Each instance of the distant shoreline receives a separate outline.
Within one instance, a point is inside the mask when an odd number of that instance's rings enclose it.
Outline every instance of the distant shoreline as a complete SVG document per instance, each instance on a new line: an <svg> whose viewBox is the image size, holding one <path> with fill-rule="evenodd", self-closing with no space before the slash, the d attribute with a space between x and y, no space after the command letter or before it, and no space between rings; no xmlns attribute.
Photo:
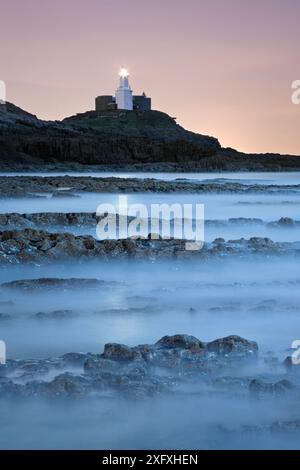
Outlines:
<svg viewBox="0 0 300 470"><path fill-rule="evenodd" d="M83 165L75 163L65 164L45 164L41 165L7 164L0 164L0 173L22 173L26 176L26 173L48 173L50 177L52 173L62 172L75 173L90 173L92 177L92 173L106 173L115 172L116 174L125 172L134 174L140 172L152 174L153 173L183 173L188 174L192 173L211 174L217 174L222 173L226 174L233 173L237 174L254 173L287 173L300 172L300 157L295 157L299 159L299 167L293 168L282 168L280 169L271 167L265 168L255 168L251 169L247 168L237 169L230 168L226 169L209 169L200 167L196 165L188 165L188 167L175 164L152 164L146 165L140 164L119 166L121 165Z"/></svg>

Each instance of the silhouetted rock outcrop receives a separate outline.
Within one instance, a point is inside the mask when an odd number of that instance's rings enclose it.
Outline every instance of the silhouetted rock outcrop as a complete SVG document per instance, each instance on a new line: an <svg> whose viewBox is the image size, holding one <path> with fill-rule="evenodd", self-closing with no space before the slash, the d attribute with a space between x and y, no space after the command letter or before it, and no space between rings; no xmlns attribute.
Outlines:
<svg viewBox="0 0 300 470"><path fill-rule="evenodd" d="M300 157L280 154L248 155L229 149L222 149L217 139L187 131L177 124L174 119L164 113L156 111L122 111L118 110L102 112L92 111L67 118L62 121L43 121L8 102L0 111L0 164L2 169L17 169L21 166L27 169L41 169L41 165L52 165L52 169L60 165L73 170L92 165L99 165L103 168L136 170L187 171L197 170L216 171L228 171L291 170L300 168Z"/></svg>

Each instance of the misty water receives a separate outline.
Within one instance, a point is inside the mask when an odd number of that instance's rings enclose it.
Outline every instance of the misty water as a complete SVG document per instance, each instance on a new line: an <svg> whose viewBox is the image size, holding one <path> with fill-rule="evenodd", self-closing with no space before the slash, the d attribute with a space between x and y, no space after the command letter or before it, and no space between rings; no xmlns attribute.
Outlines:
<svg viewBox="0 0 300 470"><path fill-rule="evenodd" d="M205 241L211 241L219 237L227 239L249 238L255 236L268 237L275 241L299 241L300 225L275 227L268 223L275 222L283 218L289 218L295 220L300 220L300 212L299 208L300 192L283 192L271 194L244 194L240 193L232 194L225 193L187 194L126 193L128 205L143 204L147 207L148 214L151 215L151 204L192 204L194 209L197 204L204 204L205 230ZM41 213L47 212L62 213L85 212L95 213L100 204L111 204L119 213L119 194L109 193L92 193L84 192L75 194L79 197L63 197L58 200L50 194L40 193L38 197L0 199L0 213L10 213L14 212L22 214ZM78 235L89 234L96 237L96 226L86 227L70 226L67 230ZM63 231L65 227L55 226L48 226L47 231ZM226 222L230 219L246 219L229 224L224 223L220 225L218 222Z"/></svg>
<svg viewBox="0 0 300 470"><path fill-rule="evenodd" d="M97 278L106 282L100 290L60 290L25 293L20 291L0 291L0 312L12 318L0 322L0 338L6 341L8 359L19 359L58 357L69 352L84 352L101 353L106 342L114 342L128 345L153 344L163 336L180 333L192 335L206 342L229 335L238 335L258 343L261 358L245 367L239 366L229 373L236 379L246 377L260 378L267 382L276 382L286 375L282 362L289 353L293 341L300 338L300 277L299 256L260 256L198 261L192 259L185 261L82 261L78 260L47 265L15 265L0 270L0 282L47 277L72 278ZM84 449L173 448L223 449L228 448L299 448L299 433L270 433L271 424L300 419L299 396L271 395L256 400L247 391L228 387L212 388L201 380L195 379L176 386L169 394L133 400L107 393L98 397L59 401L47 401L38 397L17 401L0 399L0 448L80 448ZM255 236L268 237L275 241L300 241L300 225L269 227L268 223L287 217L299 222L300 192L280 192L272 194L165 194L137 193L128 195L128 203L144 203L149 208L151 203L200 203L205 205L205 220L224 221L223 225L212 224L205 227L205 241L211 241L219 236L228 239L249 238ZM52 197L1 199L0 213L71 212L95 212L98 204L105 202L117 204L119 194L80 193L76 198L56 199ZM254 174L236 175L178 174L147 176L170 179L181 178L203 180L214 178L241 180L246 184L300 184L300 174ZM58 310L72 310L72 317L42 320L35 315L39 312L49 313ZM71 227L68 231L96 236L95 227ZM227 224L230 218L259 219L263 222ZM278 358L278 366L274 368L264 358L269 356ZM64 227L46 227L49 231L64 230ZM135 174L143 179L146 174Z"/></svg>

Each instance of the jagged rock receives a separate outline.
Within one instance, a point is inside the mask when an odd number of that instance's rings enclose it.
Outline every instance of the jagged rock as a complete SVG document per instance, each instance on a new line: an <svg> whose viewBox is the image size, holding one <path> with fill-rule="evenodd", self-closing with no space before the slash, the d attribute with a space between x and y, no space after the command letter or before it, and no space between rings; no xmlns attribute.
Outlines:
<svg viewBox="0 0 300 470"><path fill-rule="evenodd" d="M225 243L225 239L220 237L218 238L216 238L213 243L216 245L224 245Z"/></svg>
<svg viewBox="0 0 300 470"><path fill-rule="evenodd" d="M193 336L183 335L175 335L162 337L155 345L141 345L131 348L125 345L114 343L109 343L105 345L103 354L81 353L69 353L57 358L21 360L8 360L6 365L0 367L0 395L23 397L34 396L65 397L83 397L105 390L112 390L123 395L137 398L158 394L169 391L177 384L187 380L206 377L212 377L224 367L234 364L233 359L238 359L240 366L242 358L249 359L249 345L257 344L238 337L231 336L231 348L239 351L239 356L222 354L219 359L212 358L206 344ZM50 381L43 380L49 373L53 374L58 371L58 375ZM213 342L220 345L227 338ZM80 370L78 374L70 373L75 368ZM230 380L236 383L242 379L232 379Z"/></svg>
<svg viewBox="0 0 300 470"><path fill-rule="evenodd" d="M77 375L66 372L55 377L52 381L47 383L41 384L44 393L58 397L75 397L86 396L91 390L91 384L89 380L85 377L81 375Z"/></svg>
<svg viewBox="0 0 300 470"><path fill-rule="evenodd" d="M103 356L103 358L108 359L119 361L131 361L136 359L140 357L139 353L126 345L114 343L107 343L109 344L105 344Z"/></svg>
<svg viewBox="0 0 300 470"><path fill-rule="evenodd" d="M81 353L67 353L62 356L62 358L63 362L68 365L76 365L74 366L84 365L85 361L87 361L89 354Z"/></svg>
<svg viewBox="0 0 300 470"><path fill-rule="evenodd" d="M289 381L285 379L279 381L275 383L266 383L261 381L257 379L254 379L250 382L249 387L249 391L254 394L256 395L273 394L281 394L286 392L292 389L294 387L293 386L290 381Z"/></svg>
<svg viewBox="0 0 300 470"><path fill-rule="evenodd" d="M207 343L207 350L216 354L221 355L235 354L252 355L250 356L257 354L258 347L256 342L247 340L238 336L233 335L227 337L215 340L211 342Z"/></svg>
<svg viewBox="0 0 300 470"><path fill-rule="evenodd" d="M300 242L274 242L270 239L254 237L249 240L242 239L225 242L218 240L211 243L205 243L201 250L192 251L186 250L186 241L172 238L168 240L157 239L153 240L146 239L96 240L90 236L75 236L69 233L52 233L30 229L0 232L0 264L17 264L21 262L46 263L74 258L81 259L101 258L105 260L113 258L156 259L184 259L197 258L205 260L212 258L222 258L226 256L233 256L274 255L282 254L291 255L300 255Z"/></svg>
<svg viewBox="0 0 300 470"><path fill-rule="evenodd" d="M277 251L277 245L271 239L267 238L256 237L252 237L249 241L249 245L255 249L255 251L263 252L267 251L267 252L271 251L272 252Z"/></svg>
<svg viewBox="0 0 300 470"><path fill-rule="evenodd" d="M198 353L202 352L205 348L205 344L193 336L183 335L177 335L171 336L165 336L159 340L155 345L159 348L166 348L168 349L177 348L189 350L194 353Z"/></svg>
<svg viewBox="0 0 300 470"><path fill-rule="evenodd" d="M85 360L83 365L84 367L84 371L89 374L93 375L97 374L96 375L109 372L110 373L116 373L120 372L120 365L117 360L110 359L104 358L102 354L101 356L97 357L98 358L92 357L90 357Z"/></svg>
<svg viewBox="0 0 300 470"><path fill-rule="evenodd" d="M273 225L284 227L289 227L294 225L295 223L295 222L292 218L286 217L281 217L277 222L269 224L275 226Z"/></svg>

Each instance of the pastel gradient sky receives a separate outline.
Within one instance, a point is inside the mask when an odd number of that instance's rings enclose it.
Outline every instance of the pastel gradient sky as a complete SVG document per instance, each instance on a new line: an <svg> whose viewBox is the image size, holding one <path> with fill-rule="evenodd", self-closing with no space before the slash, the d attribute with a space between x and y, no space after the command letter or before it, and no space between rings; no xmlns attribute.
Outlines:
<svg viewBox="0 0 300 470"><path fill-rule="evenodd" d="M39 0L0 0L0 78L6 82L8 100L45 119L57 119L94 108L94 96L101 94L114 94L118 79L118 69L123 65L128 67L131 73L130 81L135 94L144 91L152 97L154 109L162 110L177 118L178 123L193 131L218 137L222 145L249 152L275 152L300 154L300 107L291 103L291 82L300 78L300 0Z"/></svg>

